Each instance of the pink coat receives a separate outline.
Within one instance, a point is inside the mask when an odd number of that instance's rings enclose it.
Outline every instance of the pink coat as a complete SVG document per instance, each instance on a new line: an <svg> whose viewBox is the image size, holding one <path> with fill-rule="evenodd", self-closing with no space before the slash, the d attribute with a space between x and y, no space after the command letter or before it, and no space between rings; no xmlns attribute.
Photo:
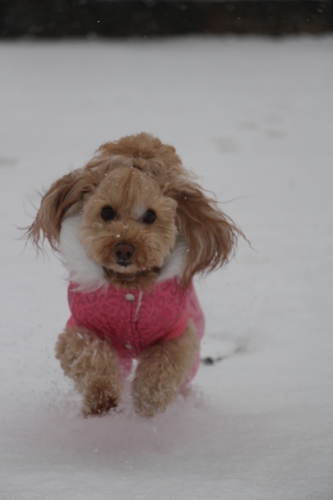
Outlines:
<svg viewBox="0 0 333 500"><path fill-rule="evenodd" d="M197 330L197 334L200 340L204 333L204 316L197 297L193 284L186 288L180 285L177 278L174 278L155 283L151 288L143 291L118 289L111 283L106 289L102 288L92 292L83 292L76 290L76 284L69 283L68 296L69 305L72 316L67 323L67 327L82 326L92 331L102 338L109 338L113 346L122 358L138 358L143 350L161 340L167 340L179 337L184 333L189 318L193 319Z"/></svg>

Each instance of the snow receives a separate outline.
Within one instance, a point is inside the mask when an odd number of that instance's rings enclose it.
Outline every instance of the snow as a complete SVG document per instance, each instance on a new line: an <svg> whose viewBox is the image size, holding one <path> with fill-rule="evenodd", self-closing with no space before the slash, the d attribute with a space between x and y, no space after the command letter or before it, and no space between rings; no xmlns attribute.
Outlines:
<svg viewBox="0 0 333 500"><path fill-rule="evenodd" d="M333 210L332 130L333 120L333 36L307 37L274 39L238 37L166 39L157 41L3 42L0 46L1 83L0 104L1 245L2 281L1 322L0 499L17 500L143 499L294 500L332 500L333 492L332 300ZM203 355L225 358L211 366L202 365L188 399L179 398L166 412L149 421L134 415L127 387L119 413L85 420L80 413L80 401L54 358L54 344L68 317L65 272L53 254L37 258L30 244L25 247L19 227L30 225L42 190L70 169L82 166L102 142L146 130L175 145L185 164L198 174L204 187L215 192L226 211L244 231L253 248L240 239L237 256L225 269L197 282L197 289L208 320Z"/></svg>

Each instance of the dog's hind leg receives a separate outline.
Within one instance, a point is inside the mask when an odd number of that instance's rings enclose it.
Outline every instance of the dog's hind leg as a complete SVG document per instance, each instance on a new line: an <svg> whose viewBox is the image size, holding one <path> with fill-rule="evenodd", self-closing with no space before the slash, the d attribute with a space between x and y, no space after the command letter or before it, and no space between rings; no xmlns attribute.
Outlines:
<svg viewBox="0 0 333 500"><path fill-rule="evenodd" d="M166 407L171 403L179 391L181 385L187 378L191 371L193 365L198 357L199 349L199 342L193 321L190 319L183 335L175 339L164 341L149 348L144 351L136 371L135 378L132 385L132 392L135 411L142 416L147 417L151 417L158 413L165 411Z"/></svg>
<svg viewBox="0 0 333 500"><path fill-rule="evenodd" d="M121 392L121 381L119 375L119 359L117 354L107 342L100 339L93 333L82 327L68 327L63 333L59 335L56 345L56 358L59 359L61 366L65 374L74 380L76 388L83 396L83 404L82 411L85 416L107 413L112 408L116 407L119 401Z"/></svg>

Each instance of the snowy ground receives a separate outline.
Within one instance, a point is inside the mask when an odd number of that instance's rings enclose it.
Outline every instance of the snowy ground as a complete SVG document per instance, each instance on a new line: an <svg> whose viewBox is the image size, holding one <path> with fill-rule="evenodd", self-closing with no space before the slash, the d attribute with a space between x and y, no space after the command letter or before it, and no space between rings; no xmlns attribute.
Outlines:
<svg viewBox="0 0 333 500"><path fill-rule="evenodd" d="M199 38L152 41L32 43L12 42L0 44L1 89L0 96L1 254L2 274L1 327L0 500L79 500L84 499L191 500L333 500L333 393L331 385L333 366L332 304L333 207L332 134L333 126L333 37L276 39ZM214 191L230 216L241 226L255 250L240 240L237 258L225 269L198 283L198 291L208 320L203 354L231 356L213 366L201 366L192 394L185 401L180 399L162 415L148 421L136 417L126 396L119 414L85 420L81 417L79 401L54 358L54 343L68 316L65 275L55 256L37 259L30 245L25 249L17 227L30 224L40 199L37 193L70 169L82 166L102 142L145 130L176 146L185 164L199 175L205 187Z"/></svg>

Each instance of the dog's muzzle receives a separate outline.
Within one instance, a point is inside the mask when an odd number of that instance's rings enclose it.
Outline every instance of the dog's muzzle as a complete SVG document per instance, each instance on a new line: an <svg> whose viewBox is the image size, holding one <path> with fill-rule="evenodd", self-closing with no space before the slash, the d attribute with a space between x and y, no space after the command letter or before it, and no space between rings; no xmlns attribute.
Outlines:
<svg viewBox="0 0 333 500"><path fill-rule="evenodd" d="M116 260L118 265L125 267L126 267L131 264L131 258L132 258L135 251L135 247L131 244L124 242L116 245L115 250Z"/></svg>

